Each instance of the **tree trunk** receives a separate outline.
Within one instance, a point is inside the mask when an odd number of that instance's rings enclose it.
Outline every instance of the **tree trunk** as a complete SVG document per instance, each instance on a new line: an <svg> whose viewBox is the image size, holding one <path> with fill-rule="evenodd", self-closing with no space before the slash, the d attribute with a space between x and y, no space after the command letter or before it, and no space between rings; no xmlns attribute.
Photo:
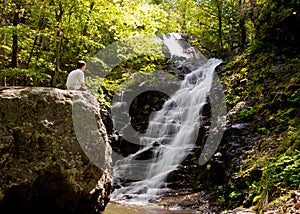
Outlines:
<svg viewBox="0 0 300 214"><path fill-rule="evenodd" d="M28 58L26 67L28 70L29 66L29 65L31 61L31 58L32 60L34 53L35 48L36 50L36 46L38 46L38 41L40 40L40 36L38 35L36 35L34 41L34 42L31 49L29 58ZM39 22L37 30L39 30L44 28L44 22L45 24L44 20L45 18L43 14L39 13L39 17L41 17L40 21Z"/></svg>
<svg viewBox="0 0 300 214"><path fill-rule="evenodd" d="M240 36L240 46L241 50L244 50L245 49L246 41L246 35L247 37L246 32L247 34L245 23L245 17L246 9L244 5L244 2L241 0L239 0L239 20Z"/></svg>
<svg viewBox="0 0 300 214"><path fill-rule="evenodd" d="M37 44L37 41L39 36L35 36L34 43L31 49L29 58L28 59L26 67L28 70L29 66L29 65L33 56L34 50Z"/></svg>
<svg viewBox="0 0 300 214"><path fill-rule="evenodd" d="M216 3L217 3L218 17L218 31L219 47L222 52L223 50L223 39L222 24L223 26L222 19L222 2L221 0L217 0Z"/></svg>
<svg viewBox="0 0 300 214"><path fill-rule="evenodd" d="M60 71L60 67L61 51L62 42L63 34L59 25L61 24L63 15L64 12L63 7L61 2L59 2L59 9L55 11L56 13L56 20L58 24L57 27L57 31L56 36L57 38L55 56L55 68L54 73L52 79L52 84L51 82L52 87L56 87L56 86Z"/></svg>
<svg viewBox="0 0 300 214"><path fill-rule="evenodd" d="M16 68L18 65L17 59L18 49L18 37L17 33L13 33L13 37L12 35L13 41L12 48L12 52L11 67ZM16 27L18 26L19 20L19 11L18 13L19 8L18 7L15 13L14 12L13 22L13 26Z"/></svg>
<svg viewBox="0 0 300 214"><path fill-rule="evenodd" d="M7 0L4 0L3 3L3 7L0 8L0 15L1 23L1 27L6 26L6 19L4 15L5 12L7 7L6 8L7 2ZM0 35L1 39L1 43L2 45L6 45L7 43L7 38L6 33L4 33ZM4 85L5 87L7 84L6 77L4 77L3 80L3 82L0 82L0 84ZM4 46L3 49L1 46L0 50L1 54L2 52L4 56L5 54Z"/></svg>
<svg viewBox="0 0 300 214"><path fill-rule="evenodd" d="M90 16L93 10L95 4L93 1L90 5L89 11L89 15L87 19L84 27L82 32L82 36L85 36L87 33L88 25L90 18ZM78 40L77 39L77 44L76 57L78 57L81 48L80 48L82 43L82 39ZM77 60L78 59L74 59L74 64L76 64Z"/></svg>
<svg viewBox="0 0 300 214"><path fill-rule="evenodd" d="M7 0L4 0L3 5L2 9L1 7L0 10L0 19L2 20L1 23L1 27L4 26L6 26L6 20L4 16L5 10L6 12ZM3 45L6 45L6 34L2 34L1 37L3 39L1 39L3 43Z"/></svg>
<svg viewBox="0 0 300 214"><path fill-rule="evenodd" d="M56 44L55 59L55 67L54 74L52 80L52 87L56 87L57 81L59 76L60 70L60 66L61 52L62 36L60 32L57 32L57 38L58 40Z"/></svg>

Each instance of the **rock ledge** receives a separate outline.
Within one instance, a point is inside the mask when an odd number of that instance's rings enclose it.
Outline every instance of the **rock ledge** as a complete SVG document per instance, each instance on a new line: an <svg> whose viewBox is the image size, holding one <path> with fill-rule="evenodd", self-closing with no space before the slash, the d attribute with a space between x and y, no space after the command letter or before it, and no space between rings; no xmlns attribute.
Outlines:
<svg viewBox="0 0 300 214"><path fill-rule="evenodd" d="M0 213L8 213L29 211L33 213L77 213L86 214L99 213L104 210L110 199L111 189L111 150L105 128L100 117L98 102L92 94L88 92L70 91L62 90L55 88L20 87L16 88L0 88ZM95 127L90 125L86 115L93 115ZM80 114L74 113L74 106ZM95 150L98 144L102 146Z"/></svg>

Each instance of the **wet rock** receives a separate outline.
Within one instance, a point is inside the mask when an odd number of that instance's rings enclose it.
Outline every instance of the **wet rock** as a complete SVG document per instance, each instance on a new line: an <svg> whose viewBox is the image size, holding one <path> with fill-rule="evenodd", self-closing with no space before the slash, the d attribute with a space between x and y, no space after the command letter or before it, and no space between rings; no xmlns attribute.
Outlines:
<svg viewBox="0 0 300 214"><path fill-rule="evenodd" d="M173 194L166 195L159 200L158 204L169 209L174 209L179 210L178 213L216 213L214 208L210 207L209 201L206 194L203 192L191 193L182 191L182 192L173 193ZM181 212L179 211L182 210Z"/></svg>

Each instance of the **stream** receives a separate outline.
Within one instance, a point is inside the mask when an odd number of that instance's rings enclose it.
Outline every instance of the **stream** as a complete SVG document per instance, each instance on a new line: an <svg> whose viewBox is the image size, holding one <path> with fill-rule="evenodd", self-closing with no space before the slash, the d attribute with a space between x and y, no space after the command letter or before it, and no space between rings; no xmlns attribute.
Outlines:
<svg viewBox="0 0 300 214"><path fill-rule="evenodd" d="M175 210L177 209L172 210L161 207L157 205L137 205L123 204L113 203L109 203L106 207L104 212L101 213L104 214L192 214L197 213L196 211L180 210Z"/></svg>

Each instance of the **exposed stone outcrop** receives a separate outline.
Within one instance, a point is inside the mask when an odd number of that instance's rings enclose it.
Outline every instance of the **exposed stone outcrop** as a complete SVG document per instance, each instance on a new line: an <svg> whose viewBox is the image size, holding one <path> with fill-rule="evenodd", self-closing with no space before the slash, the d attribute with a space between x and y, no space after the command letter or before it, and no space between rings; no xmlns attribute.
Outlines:
<svg viewBox="0 0 300 214"><path fill-rule="evenodd" d="M90 92L69 91L52 88L5 88L0 90L0 209L0 213L8 213L29 211L33 213L78 213L84 214L101 213L110 199L111 189L111 149L105 128L100 117L98 102Z"/></svg>

